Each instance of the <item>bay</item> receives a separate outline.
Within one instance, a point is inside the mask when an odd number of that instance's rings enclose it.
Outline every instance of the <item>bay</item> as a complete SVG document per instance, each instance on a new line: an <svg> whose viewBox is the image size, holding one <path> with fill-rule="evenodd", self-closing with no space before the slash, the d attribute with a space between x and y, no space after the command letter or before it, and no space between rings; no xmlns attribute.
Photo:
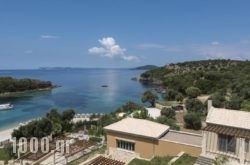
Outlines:
<svg viewBox="0 0 250 165"><path fill-rule="evenodd" d="M54 85L59 85L62 87L55 88L49 91L31 92L21 96L17 97L0 98L0 103L10 103L14 105L13 110L4 111L0 111L0 130L18 125L20 123L32 119L44 116L51 108L55 108L61 111L70 108L74 109L78 113L106 113L114 110L128 101L133 101L141 104L140 98L144 91L150 87L142 84L136 81L131 80L131 78L139 75L144 71L140 70L118 69L39 69L37 70L0 70L0 76L10 76L16 78L30 78L51 81ZM102 87L103 85L107 85L107 87Z"/></svg>

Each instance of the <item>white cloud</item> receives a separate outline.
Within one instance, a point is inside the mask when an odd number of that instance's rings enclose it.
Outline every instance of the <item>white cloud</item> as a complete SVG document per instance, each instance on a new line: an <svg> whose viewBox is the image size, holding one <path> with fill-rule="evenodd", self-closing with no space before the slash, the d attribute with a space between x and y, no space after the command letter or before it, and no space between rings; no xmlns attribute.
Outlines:
<svg viewBox="0 0 250 165"><path fill-rule="evenodd" d="M122 59L126 61L137 61L139 60L138 57L134 56L127 55L125 54L126 50L125 48L121 48L116 42L114 38L110 37L103 38L98 40L101 45L101 47L93 47L88 49L88 52L91 54L101 55L102 56L112 58L118 58Z"/></svg>
<svg viewBox="0 0 250 165"><path fill-rule="evenodd" d="M59 37L60 36L50 35L41 35L40 37L43 39L58 39Z"/></svg>
<svg viewBox="0 0 250 165"><path fill-rule="evenodd" d="M214 46L221 44L217 41L213 41L212 40L211 45L215 45Z"/></svg>

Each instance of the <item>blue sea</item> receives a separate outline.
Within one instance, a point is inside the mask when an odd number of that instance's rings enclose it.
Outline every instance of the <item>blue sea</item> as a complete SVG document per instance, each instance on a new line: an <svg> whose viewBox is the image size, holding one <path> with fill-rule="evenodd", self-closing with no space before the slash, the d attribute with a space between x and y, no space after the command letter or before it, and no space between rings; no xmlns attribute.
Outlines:
<svg viewBox="0 0 250 165"><path fill-rule="evenodd" d="M128 101L133 101L141 104L140 98L144 91L150 87L142 84L136 81L131 80L131 78L139 75L144 71L140 70L118 69L40 69L38 70L0 70L0 76L10 76L16 78L30 78L50 81L55 85L59 85L62 87L55 88L49 91L33 92L27 93L19 97L0 98L0 103L10 103L14 105L13 110L4 111L0 111L0 130L18 125L19 123L45 115L51 108L55 108L61 111L70 108L74 109L78 113L105 113L113 111L120 106ZM102 87L102 85L108 85L108 87Z"/></svg>

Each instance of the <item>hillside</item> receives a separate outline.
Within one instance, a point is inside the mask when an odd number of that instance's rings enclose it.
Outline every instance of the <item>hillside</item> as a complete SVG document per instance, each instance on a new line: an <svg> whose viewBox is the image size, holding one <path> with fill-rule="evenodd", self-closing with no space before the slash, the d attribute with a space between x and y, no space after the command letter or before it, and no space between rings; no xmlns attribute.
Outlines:
<svg viewBox="0 0 250 165"><path fill-rule="evenodd" d="M220 60L205 60L203 61L195 61L172 64L166 65L166 66L147 71L141 74L141 81L145 81L153 83L160 84L162 87L187 97L186 90L189 87L195 87L199 88L202 94L206 94L211 95L215 107L224 107L234 109L239 109L250 110L250 61Z"/></svg>
<svg viewBox="0 0 250 165"><path fill-rule="evenodd" d="M23 78L25 79L17 79L10 77L0 77L0 92L1 96L4 96L9 93L20 92L36 90L49 89L54 87L50 81L44 81L33 79Z"/></svg>

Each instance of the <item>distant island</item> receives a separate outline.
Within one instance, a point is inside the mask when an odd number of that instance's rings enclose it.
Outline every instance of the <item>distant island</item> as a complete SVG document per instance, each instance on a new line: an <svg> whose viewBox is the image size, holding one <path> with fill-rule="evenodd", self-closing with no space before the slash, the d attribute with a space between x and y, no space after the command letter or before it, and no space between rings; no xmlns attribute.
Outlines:
<svg viewBox="0 0 250 165"><path fill-rule="evenodd" d="M153 69L158 68L158 66L152 65L143 65L145 66L134 67L136 68L131 68L131 70L149 70Z"/></svg>
<svg viewBox="0 0 250 165"><path fill-rule="evenodd" d="M2 97L21 92L35 91L38 90L47 90L51 89L57 86L55 86L49 81L41 81L41 80L25 78L21 79L17 79L10 77L0 77L0 96Z"/></svg>

